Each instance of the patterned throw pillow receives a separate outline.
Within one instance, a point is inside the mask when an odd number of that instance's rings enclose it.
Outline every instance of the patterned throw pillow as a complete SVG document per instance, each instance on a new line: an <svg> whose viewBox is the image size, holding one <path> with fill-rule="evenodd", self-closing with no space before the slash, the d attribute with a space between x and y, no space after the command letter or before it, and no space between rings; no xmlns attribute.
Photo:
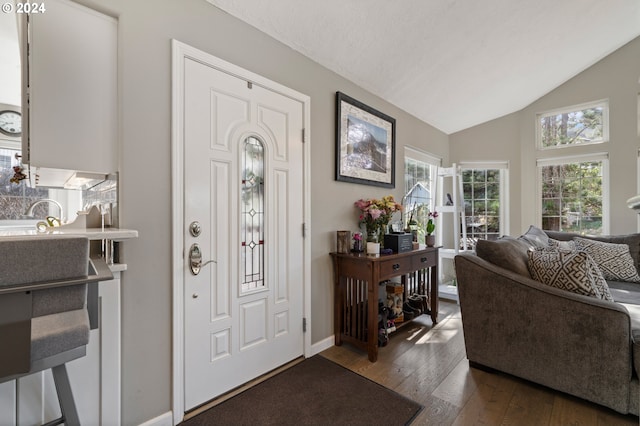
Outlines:
<svg viewBox="0 0 640 426"><path fill-rule="evenodd" d="M564 290L605 300L613 301L608 286L593 259L585 251L569 251L547 248L528 251L529 260L528 265L532 278L547 285Z"/></svg>
<svg viewBox="0 0 640 426"><path fill-rule="evenodd" d="M630 254L628 245L624 244L616 244L576 237L574 239L577 249L586 251L594 260L606 280L633 282L640 282L640 277L635 267L634 262Z"/></svg>

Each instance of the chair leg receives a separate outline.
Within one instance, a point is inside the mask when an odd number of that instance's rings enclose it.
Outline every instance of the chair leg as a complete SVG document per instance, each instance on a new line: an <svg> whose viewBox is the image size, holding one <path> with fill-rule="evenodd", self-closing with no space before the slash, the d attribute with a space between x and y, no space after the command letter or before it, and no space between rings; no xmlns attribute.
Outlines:
<svg viewBox="0 0 640 426"><path fill-rule="evenodd" d="M80 423L75 404L65 364L52 367L53 377L62 414L62 418L66 426L79 426Z"/></svg>

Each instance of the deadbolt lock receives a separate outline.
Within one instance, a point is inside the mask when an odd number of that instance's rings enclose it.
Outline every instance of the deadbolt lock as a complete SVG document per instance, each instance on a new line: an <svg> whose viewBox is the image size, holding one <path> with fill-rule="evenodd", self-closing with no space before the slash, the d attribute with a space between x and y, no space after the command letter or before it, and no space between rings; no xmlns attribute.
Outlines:
<svg viewBox="0 0 640 426"><path fill-rule="evenodd" d="M192 237L198 237L201 233L202 229L200 224L198 221L194 221L190 224L189 229L189 231Z"/></svg>

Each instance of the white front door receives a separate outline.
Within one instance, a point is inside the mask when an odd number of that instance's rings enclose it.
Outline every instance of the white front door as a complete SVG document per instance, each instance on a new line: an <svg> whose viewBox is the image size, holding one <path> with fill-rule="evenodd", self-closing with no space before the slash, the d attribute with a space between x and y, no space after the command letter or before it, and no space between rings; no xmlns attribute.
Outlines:
<svg viewBox="0 0 640 426"><path fill-rule="evenodd" d="M304 347L303 330L303 133L304 103L201 62L186 58L184 62L184 296L184 378L185 412L303 354ZM189 266L193 244L197 244L203 261L199 273L194 275Z"/></svg>

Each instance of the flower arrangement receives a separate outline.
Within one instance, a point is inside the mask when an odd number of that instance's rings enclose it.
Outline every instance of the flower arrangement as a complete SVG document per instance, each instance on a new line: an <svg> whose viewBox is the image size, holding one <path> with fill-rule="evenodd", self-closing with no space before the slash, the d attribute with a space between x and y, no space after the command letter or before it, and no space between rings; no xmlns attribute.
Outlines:
<svg viewBox="0 0 640 426"><path fill-rule="evenodd" d="M393 214L397 211L402 211L402 206L395 201L391 194L380 199L360 199L353 204L360 210L359 221L360 225L364 224L367 231L367 239L369 240L382 231L389 223Z"/></svg>
<svg viewBox="0 0 640 426"><path fill-rule="evenodd" d="M427 235L432 235L432 234L435 230L435 225L434 221L438 216L438 211L428 212L428 221L426 227L426 231Z"/></svg>

